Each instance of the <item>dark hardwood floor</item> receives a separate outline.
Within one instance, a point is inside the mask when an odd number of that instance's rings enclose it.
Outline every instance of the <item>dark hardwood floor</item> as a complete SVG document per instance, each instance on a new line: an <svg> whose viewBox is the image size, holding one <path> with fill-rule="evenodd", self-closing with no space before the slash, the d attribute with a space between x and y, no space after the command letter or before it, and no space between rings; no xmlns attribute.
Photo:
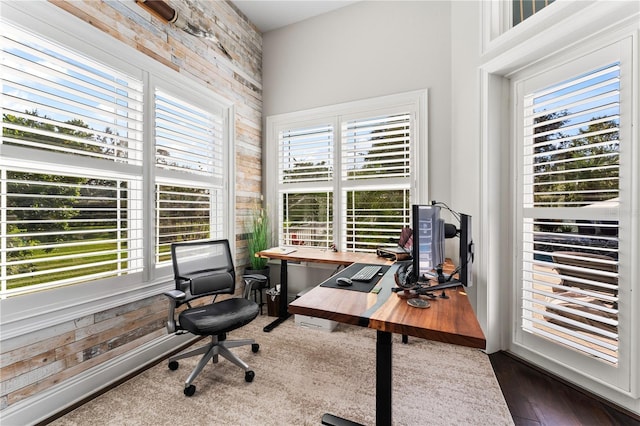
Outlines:
<svg viewBox="0 0 640 426"><path fill-rule="evenodd" d="M536 425L551 426L578 425L593 426L620 425L640 425L640 417L609 404L596 396L590 395L511 355L504 352L497 352L489 356L495 373L516 426L532 426Z"/></svg>

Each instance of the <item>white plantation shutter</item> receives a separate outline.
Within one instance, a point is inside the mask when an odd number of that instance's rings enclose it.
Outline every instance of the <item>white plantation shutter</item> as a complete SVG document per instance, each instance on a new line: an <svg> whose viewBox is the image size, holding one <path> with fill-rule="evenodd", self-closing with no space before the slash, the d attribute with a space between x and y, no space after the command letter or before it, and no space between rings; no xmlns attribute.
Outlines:
<svg viewBox="0 0 640 426"><path fill-rule="evenodd" d="M277 178L272 180L267 175L267 187L273 188L268 201L277 206L279 245L306 245L325 248L335 245L340 250L374 252L378 246L396 246L402 227L410 225L411 200L418 186L426 184L413 174L425 172L425 167L418 171L416 164L426 164L426 154L418 145L419 123L423 122L425 110L420 107L426 105L426 92L406 94L350 103L278 117L276 126L272 124L272 116L267 120L268 134L268 150L277 149L277 155L267 155L267 168L272 164L278 168ZM419 153L423 161L415 160Z"/></svg>
<svg viewBox="0 0 640 426"><path fill-rule="evenodd" d="M313 126L284 130L279 133L279 183L292 183L330 181L333 177L334 130L332 124L322 124Z"/></svg>
<svg viewBox="0 0 640 426"><path fill-rule="evenodd" d="M409 189L401 189L359 190L351 190L343 192L345 211L344 218L346 242L346 248L350 250L374 252L378 246L386 246L393 247L397 246L401 229L410 224L410 214L411 210Z"/></svg>
<svg viewBox="0 0 640 426"><path fill-rule="evenodd" d="M190 103L182 101L157 89L156 94L156 166L159 168L206 176L215 179L219 182L223 174L223 151L222 147L223 129L223 118L220 112L216 114L204 110Z"/></svg>
<svg viewBox="0 0 640 426"><path fill-rule="evenodd" d="M412 117L410 113L388 114L345 121L342 126L341 164L342 170L343 224L347 250L374 252L378 246L396 246L400 228L409 224L410 218L411 133Z"/></svg>
<svg viewBox="0 0 640 426"><path fill-rule="evenodd" d="M344 123L342 133L342 179L351 180L381 178L408 178L410 174L410 148L411 136L410 132L411 120L410 114L399 114L349 121Z"/></svg>
<svg viewBox="0 0 640 426"><path fill-rule="evenodd" d="M526 331L612 365L617 365L619 346L619 307L618 290L620 166L620 65L612 63L551 86L524 94L524 140L522 182L522 327Z"/></svg>
<svg viewBox="0 0 640 426"><path fill-rule="evenodd" d="M326 248L330 247L334 242L333 225L333 191L321 191L293 192L283 191L281 203L283 211L282 216L281 245L301 245Z"/></svg>
<svg viewBox="0 0 640 426"><path fill-rule="evenodd" d="M332 182L334 175L334 126L328 122L284 129L278 133L278 179L281 190L280 240L282 245L303 245L326 248L330 247L334 240L333 231L333 191Z"/></svg>
<svg viewBox="0 0 640 426"><path fill-rule="evenodd" d="M142 165L142 81L132 78L71 51L14 28L7 24L3 31L2 44L3 144L122 162L135 165Z"/></svg>
<svg viewBox="0 0 640 426"><path fill-rule="evenodd" d="M143 54L132 64L53 29L37 28L51 40L15 26L3 16L0 30L2 102L2 136L0 146L0 298L64 285L93 282L110 286L144 283L143 272L145 264L153 267L146 276L153 280L167 271L169 244L175 240L227 237L225 198L229 167L228 161L229 105L203 88L148 61ZM150 129L144 129L144 117L150 117ZM82 289L90 294L95 288L90 284ZM155 217L144 212L154 207Z"/></svg>
<svg viewBox="0 0 640 426"><path fill-rule="evenodd" d="M223 234L222 222L217 213L222 213L222 195L224 172L224 153L223 140L224 118L221 110L214 108L208 111L191 102L187 102L169 94L162 90L156 90L155 126L156 202L155 208L156 214L156 263L166 262L170 260L170 246L172 242L216 238L221 238Z"/></svg>
<svg viewBox="0 0 640 426"><path fill-rule="evenodd" d="M143 266L142 239L142 81L61 46L30 34L3 21L2 30L2 132L0 164L1 208L1 256L0 295L4 296L140 272Z"/></svg>
<svg viewBox="0 0 640 426"><path fill-rule="evenodd" d="M170 261L170 247L172 242L213 238L221 238L223 230L220 217L223 202L221 191L205 187L184 186L179 184L172 185L157 184L156 189L156 224L155 228L156 242L156 263Z"/></svg>
<svg viewBox="0 0 640 426"><path fill-rule="evenodd" d="M135 202L140 192L140 179L101 177L84 175L43 173L39 170L15 169L2 169L3 202L6 206L6 217L2 225L8 232L3 245L3 293L8 294L70 284L142 271L142 247L140 223L142 212L141 203Z"/></svg>

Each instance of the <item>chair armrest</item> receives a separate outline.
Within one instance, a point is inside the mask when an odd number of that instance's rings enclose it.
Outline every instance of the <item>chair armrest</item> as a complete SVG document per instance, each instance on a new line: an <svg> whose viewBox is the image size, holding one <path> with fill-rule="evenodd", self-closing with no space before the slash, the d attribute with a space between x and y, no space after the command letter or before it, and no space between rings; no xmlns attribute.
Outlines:
<svg viewBox="0 0 640 426"><path fill-rule="evenodd" d="M265 281L269 278L264 275L260 274L246 274L248 275L243 275L243 278L246 279L253 279L259 281Z"/></svg>
<svg viewBox="0 0 640 426"><path fill-rule="evenodd" d="M246 274L248 275L243 275L243 279L245 284L245 286L243 294L243 298L249 299L250 293L255 281L256 282L265 282L269 279L265 275L259 274Z"/></svg>
<svg viewBox="0 0 640 426"><path fill-rule="evenodd" d="M186 293L182 291L174 289L175 290L170 290L164 293L163 294L171 299L175 300L175 301L179 302L183 301L186 297Z"/></svg>
<svg viewBox="0 0 640 426"><path fill-rule="evenodd" d="M175 290L170 290L164 293L163 294L169 298L168 320L166 325L168 333L175 333L177 330L175 316L175 311L177 306L186 298L186 294L179 290L173 289Z"/></svg>

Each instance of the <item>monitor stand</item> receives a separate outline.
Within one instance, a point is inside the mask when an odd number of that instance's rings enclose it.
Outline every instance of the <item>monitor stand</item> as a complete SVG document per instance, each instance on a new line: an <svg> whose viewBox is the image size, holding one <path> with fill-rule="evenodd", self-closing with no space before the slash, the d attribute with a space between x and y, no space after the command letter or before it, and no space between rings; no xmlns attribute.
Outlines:
<svg viewBox="0 0 640 426"><path fill-rule="evenodd" d="M419 285L419 289L417 290L420 294L424 294L455 287L462 285L462 282L456 279L452 279L452 275L444 274L441 264L436 269L436 273L425 273L425 275L435 278L437 278L438 284L430 286ZM449 298L443 291L440 296L442 298Z"/></svg>
<svg viewBox="0 0 640 426"><path fill-rule="evenodd" d="M437 284L432 286L427 286L419 288L421 292L429 293L437 291L455 287L463 285L459 280L451 280L446 282ZM439 296L442 298L448 298L444 292Z"/></svg>

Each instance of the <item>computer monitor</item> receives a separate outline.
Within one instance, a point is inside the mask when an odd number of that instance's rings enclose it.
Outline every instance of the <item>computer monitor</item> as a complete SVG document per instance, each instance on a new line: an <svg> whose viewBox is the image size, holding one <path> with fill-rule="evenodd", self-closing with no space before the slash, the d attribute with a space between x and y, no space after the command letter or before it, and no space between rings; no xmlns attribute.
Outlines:
<svg viewBox="0 0 640 426"><path fill-rule="evenodd" d="M458 269L459 281L466 287L470 287L473 285L472 278L472 269L474 258L474 247L472 235L472 221L471 216L460 213L460 226L459 235L460 239L459 244L459 264Z"/></svg>
<svg viewBox="0 0 640 426"><path fill-rule="evenodd" d="M409 285L417 283L425 284L433 278L438 278L438 285L426 287L431 291L457 286L461 284L467 287L472 285L472 267L474 259L474 246L472 236L472 220L470 215L452 212L459 220L459 230L455 225L447 224L440 217L440 206L433 203L429 205L414 205L412 209L413 241L411 270L404 276L405 284ZM459 236L459 252L458 265L453 274L449 275L442 273L442 265L444 261L444 244L445 238L450 238Z"/></svg>
<svg viewBox="0 0 640 426"><path fill-rule="evenodd" d="M440 206L434 205L412 205L412 212L413 244L412 250L413 268L414 280L423 280L426 275L430 275L435 270L443 264L444 260L445 222L440 217Z"/></svg>

